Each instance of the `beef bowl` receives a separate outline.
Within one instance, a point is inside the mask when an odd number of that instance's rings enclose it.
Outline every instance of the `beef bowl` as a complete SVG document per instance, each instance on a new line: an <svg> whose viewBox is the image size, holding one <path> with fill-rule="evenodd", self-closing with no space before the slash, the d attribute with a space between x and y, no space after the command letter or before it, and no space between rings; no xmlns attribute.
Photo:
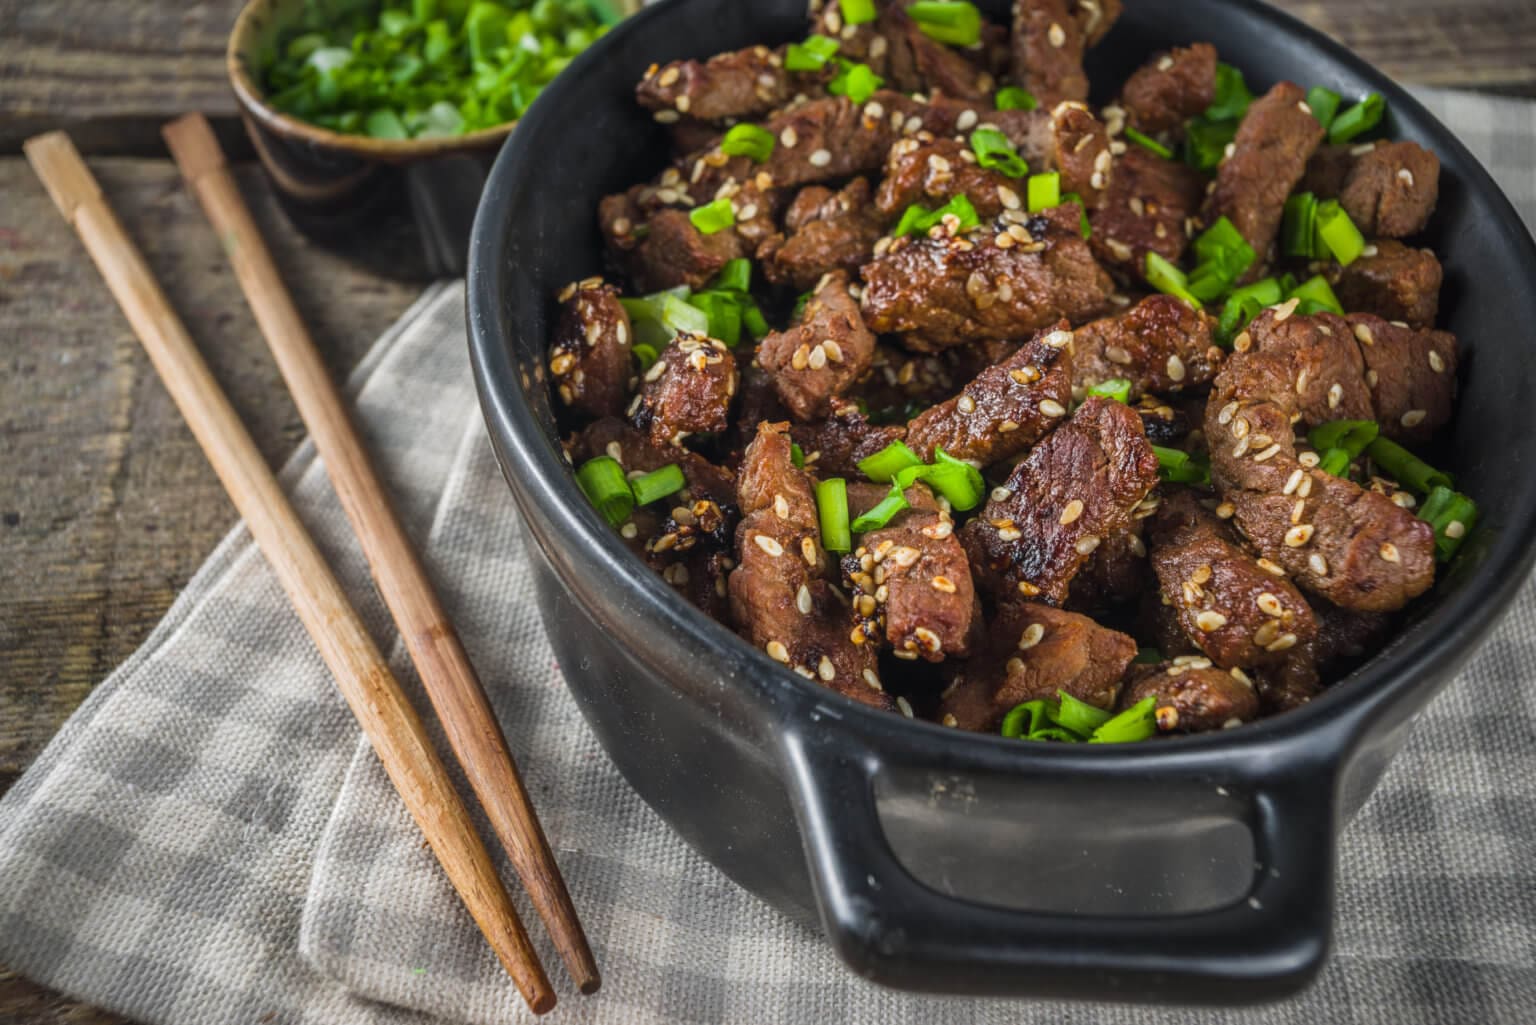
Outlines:
<svg viewBox="0 0 1536 1025"><path fill-rule="evenodd" d="M662 170L670 156L665 129L635 102L635 86L652 64L805 36L805 0L670 0L643 11L586 52L538 101L500 152L479 208L470 251L468 314L474 371L491 438L522 518L546 629L584 716L634 790L694 847L744 888L824 934L852 971L885 985L929 992L1240 1004L1283 997L1313 979L1329 951L1337 839L1404 740L1416 714L1445 686L1510 603L1532 563L1536 476L1512 471L1536 458L1536 438L1524 427L1536 364L1520 326L1536 323L1536 247L1493 182L1452 135L1391 81L1295 20L1248 0L1135 0L1087 60L1096 98L1107 99L1152 53L1203 39L1245 73L1256 94L1284 79L1387 100L1386 134L1431 148L1444 166L1438 207L1423 237L1448 268L1439 323L1461 338L1460 400L1436 455L1483 508L1482 522L1388 644L1305 706L1240 728L1136 744L1042 744L962 732L868 708L789 671L692 606L633 555L579 490L564 452L545 359L560 289L605 269L598 200ZM988 3L987 14L1006 20L1006 4Z"/></svg>

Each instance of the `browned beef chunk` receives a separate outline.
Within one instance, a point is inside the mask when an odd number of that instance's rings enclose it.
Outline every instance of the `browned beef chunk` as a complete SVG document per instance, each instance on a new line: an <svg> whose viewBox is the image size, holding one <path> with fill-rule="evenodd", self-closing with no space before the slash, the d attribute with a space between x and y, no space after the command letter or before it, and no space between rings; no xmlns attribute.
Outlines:
<svg viewBox="0 0 1536 1025"><path fill-rule="evenodd" d="M993 76L982 64L972 60L967 53L935 40L923 33L918 24L905 14L905 4L894 3L886 6L879 20L880 32L888 41L887 73L892 85L903 92L937 92L963 101L982 102L987 101L996 86Z"/></svg>
<svg viewBox="0 0 1536 1025"><path fill-rule="evenodd" d="M657 361L646 374L634 416L636 425L647 432L653 444L679 446L689 434L723 432L729 425L729 408L738 384L734 357L721 341L682 331L660 354Z"/></svg>
<svg viewBox="0 0 1536 1025"><path fill-rule="evenodd" d="M1220 163L1214 188L1205 206L1204 222L1209 224L1226 215L1258 255L1246 279L1258 278L1279 229L1285 202L1303 176L1309 159L1323 137L1324 130L1305 103L1305 91L1291 82L1281 82L1251 104L1237 131L1231 154Z"/></svg>
<svg viewBox="0 0 1536 1025"><path fill-rule="evenodd" d="M1391 616L1377 612L1365 612L1340 608L1320 599L1314 599L1314 609L1320 629L1304 657L1253 672L1265 714L1274 714L1299 707L1321 692L1323 675L1335 677L1346 668L1348 663L1378 649L1391 633Z"/></svg>
<svg viewBox="0 0 1536 1025"><path fill-rule="evenodd" d="M872 206L868 181L860 176L836 194L818 185L801 190L786 215L786 228L791 234L774 234L757 249L757 257L767 278L775 284L788 285L801 292L809 290L827 273L839 270L852 275L868 259L874 244L882 233L882 223Z"/></svg>
<svg viewBox="0 0 1536 1025"><path fill-rule="evenodd" d="M1123 87L1120 105L1124 110L1127 126L1150 136L1177 139L1183 136L1185 122L1203 113L1214 102L1217 55L1215 48L1207 43L1195 43L1188 47L1178 48L1157 55L1132 74Z"/></svg>
<svg viewBox="0 0 1536 1025"><path fill-rule="evenodd" d="M1140 279L1145 277L1146 253L1155 252L1174 263L1181 258L1188 243L1185 221L1200 209L1206 180L1199 172L1183 164L1161 158L1139 146L1132 146L1115 161L1112 178L1099 208L1090 215L1092 232L1090 243L1096 256L1102 261Z"/></svg>
<svg viewBox="0 0 1536 1025"><path fill-rule="evenodd" d="M956 237L938 230L923 238L908 236L877 247L875 259L863 268L865 321L878 333L901 333L909 346L941 348L972 341L1016 338L1048 326L1063 318L1079 324L1106 310L1113 282L1094 260L1078 229L1078 205L1067 203L1035 216L1006 216L991 226Z"/></svg>
<svg viewBox="0 0 1536 1025"><path fill-rule="evenodd" d="M889 643L897 658L935 662L969 655L974 625L981 612L964 550L955 536L950 514L936 503L925 486L915 485L905 492L910 508L894 517L887 526L862 535L853 552L843 558L843 572L849 584L856 626L871 644ZM857 518L887 496L890 487L853 485L849 490L850 517Z"/></svg>
<svg viewBox="0 0 1536 1025"><path fill-rule="evenodd" d="M1458 354L1455 336L1445 331L1416 329L1367 314L1351 314L1347 319L1365 361L1364 381L1369 386L1372 406L1385 434L1403 442L1428 441L1454 414Z"/></svg>
<svg viewBox="0 0 1536 1025"><path fill-rule="evenodd" d="M1122 13L1122 0L1069 0L1068 6L1077 20L1085 39L1086 45L1091 47L1097 44L1109 31Z"/></svg>
<svg viewBox="0 0 1536 1025"><path fill-rule="evenodd" d="M1075 611L1087 612L1100 611L1135 600L1148 586L1147 550L1143 537L1143 519L1133 519L1125 529L1109 536L1094 551L1071 582L1067 607Z"/></svg>
<svg viewBox="0 0 1536 1025"><path fill-rule="evenodd" d="M878 678L873 644L855 643L847 600L827 579L833 568L820 543L817 511L811 477L793 466L787 424L764 424L745 455L738 494L744 517L737 531L737 565L727 581L733 615L741 634L776 661L851 698L876 707L893 707Z"/></svg>
<svg viewBox="0 0 1536 1025"><path fill-rule="evenodd" d="M1271 665L1292 660L1305 651L1317 632L1317 623L1309 606L1280 566L1268 560L1256 560L1241 544L1227 525L1200 505L1193 492L1181 489L1168 492L1150 521L1150 559L1165 600L1175 611L1185 635L1222 669Z"/></svg>
<svg viewBox="0 0 1536 1025"><path fill-rule="evenodd" d="M1015 0L1013 11L1013 79L1048 109L1065 100L1084 102L1088 99L1089 83L1082 66L1085 43L1083 28L1069 9L1068 0Z"/></svg>
<svg viewBox="0 0 1536 1025"><path fill-rule="evenodd" d="M987 629L985 640L970 660L954 663L940 706L941 720L947 725L979 732L996 731L1007 712L1022 702L1038 699L1055 699L1059 690L1099 708L1114 708L1123 676L1138 648L1133 638L1102 626L1085 616L1036 603L1015 600L1005 603Z"/></svg>
<svg viewBox="0 0 1536 1025"><path fill-rule="evenodd" d="M868 368L875 344L875 337L865 326L856 300L851 296L847 274L839 269L822 277L799 322L784 332L774 332L762 341L757 360L772 376L778 394L797 419L807 421L823 418L829 411L832 399L847 390Z"/></svg>
<svg viewBox="0 0 1536 1025"><path fill-rule="evenodd" d="M819 92L827 76L824 72L798 73L785 70L782 51L759 45L715 55L706 61L682 60L651 67L636 88L637 100L643 108L662 113L667 122L684 115L703 121L723 121L727 119L753 119L767 114L788 102L798 92Z"/></svg>
<svg viewBox="0 0 1536 1025"><path fill-rule="evenodd" d="M1373 314L1389 321L1403 321L1415 328L1433 328L1438 311L1438 300L1444 271L1432 250L1411 248L1396 240L1382 239L1367 246L1365 252L1347 267L1330 266L1328 277L1344 309L1348 311Z"/></svg>
<svg viewBox="0 0 1536 1025"><path fill-rule="evenodd" d="M1263 715L1273 715L1292 710L1308 702L1322 690L1322 682L1315 665L1309 661L1299 661L1292 663L1285 663L1271 669L1254 671L1253 677L1259 694Z"/></svg>
<svg viewBox="0 0 1536 1025"><path fill-rule="evenodd" d="M907 444L926 461L931 461L938 447L955 458L988 465L1017 455L1055 428L1070 409L1072 386L1071 332L1064 321L1038 334L1006 361L988 368L963 388L959 395L922 413L908 425Z"/></svg>
<svg viewBox="0 0 1536 1025"><path fill-rule="evenodd" d="M1296 410L1307 425L1342 419L1375 419L1361 351L1348 322L1330 314L1279 317L1278 312L1254 321L1241 347L1276 352L1285 356L1293 384ZM1290 312L1295 305L1288 304L1279 308Z"/></svg>
<svg viewBox="0 0 1536 1025"><path fill-rule="evenodd" d="M647 231L629 252L627 265L638 292L649 292L685 285L692 289L700 289L718 273L728 260L747 254L742 240L734 229L728 228L709 234L702 233L693 225L686 210L664 209L653 214L646 223Z"/></svg>
<svg viewBox="0 0 1536 1025"><path fill-rule="evenodd" d="M1232 727L1259 717L1260 704L1253 680L1239 668L1225 670L1212 666L1210 660L1199 656L1189 656L1134 672L1120 696L1120 708L1128 708L1150 696L1156 699L1155 716L1159 733L1197 733Z"/></svg>
<svg viewBox="0 0 1536 1025"><path fill-rule="evenodd" d="M1302 375L1300 397L1297 393L1298 378L1313 365L1308 352L1318 333L1308 329L1295 344L1270 339L1272 331L1283 330L1294 308L1290 303L1263 312L1249 328L1259 350L1239 351L1229 359L1217 377L1206 413L1205 434L1211 453L1213 479L1235 512L1235 524L1264 557L1280 565L1299 586L1344 607L1372 611L1394 610L1425 591L1434 580L1433 535L1428 525L1384 496L1363 490L1356 484L1302 464L1296 456L1293 419L1303 420L1303 405L1313 394L1313 384ZM1324 395L1330 395L1342 381L1324 382ZM1345 322L1335 317L1338 329L1325 322L1336 337Z"/></svg>
<svg viewBox="0 0 1536 1025"><path fill-rule="evenodd" d="M924 409L953 395L960 385L993 363L975 350L981 346L962 346L935 353L916 353L890 344L881 344L876 347L869 377L858 385L856 393L866 404L872 418L880 422L905 423Z"/></svg>
<svg viewBox="0 0 1536 1025"><path fill-rule="evenodd" d="M826 419L812 423L799 423L792 426L792 436L805 455L806 467L825 477L847 477L859 475L857 463L905 436L905 427L897 425L872 426L854 405L850 404L836 409Z"/></svg>
<svg viewBox="0 0 1536 1025"><path fill-rule="evenodd" d="M1325 144L1318 147L1309 160L1303 179L1297 188L1301 191L1313 192L1318 198L1337 198L1346 181L1356 156L1350 151L1356 147L1345 145ZM1361 148L1362 152L1375 144L1364 144Z"/></svg>
<svg viewBox="0 0 1536 1025"><path fill-rule="evenodd" d="M592 417L613 416L622 414L635 378L631 352L631 327L628 315L620 303L618 290L595 277L569 285L561 294L561 308L550 355L550 372L561 402Z"/></svg>
<svg viewBox="0 0 1536 1025"><path fill-rule="evenodd" d="M998 171L980 167L969 144L950 137L921 143L917 138L901 139L892 147L876 200L878 211L889 221L895 221L911 205L920 204L933 209L957 195L967 196L981 218L992 219L1007 209L1021 210L1023 203L1020 193L1022 182Z"/></svg>
<svg viewBox="0 0 1536 1025"><path fill-rule="evenodd" d="M1410 141L1377 142L1367 151L1356 154L1338 195L1341 206L1366 237L1402 238L1416 234L1424 229L1435 207L1438 197L1439 161L1435 154Z"/></svg>
<svg viewBox="0 0 1536 1025"><path fill-rule="evenodd" d="M1212 341L1213 318L1171 296L1159 294L1147 297L1126 312L1089 323L1076 331L1074 350L1074 391L1080 394L1083 389L1116 378L1130 380L1132 399L1147 393L1175 393L1208 385L1219 368L1225 353Z"/></svg>
<svg viewBox="0 0 1536 1025"><path fill-rule="evenodd" d="M1027 156L1023 146L1018 147L1034 171L1055 169L1061 173L1061 190L1079 194L1088 210L1097 209L1102 203L1105 192L1112 184L1114 168L1107 128L1081 103L1069 101L1058 105L1048 115L1049 131L1047 148L1039 157ZM1004 114L989 115L989 120L997 119L1007 135L1010 121L1020 121L1019 112L1006 112L1011 116L1005 119Z"/></svg>
<svg viewBox="0 0 1536 1025"><path fill-rule="evenodd" d="M1157 481L1157 462L1136 413L1119 402L1094 397L1085 402L1066 423L1051 433L1018 464L1001 491L995 492L982 513L963 528L962 536L979 582L999 600L1019 593L1057 605L1066 599L1071 578L1105 538L1127 527L1137 506Z"/></svg>
<svg viewBox="0 0 1536 1025"><path fill-rule="evenodd" d="M1198 423L1203 413L1203 402L1199 402L1201 409L1193 411L1186 409L1185 405L1173 405L1154 396L1145 395L1133 406L1141 417L1149 442L1166 447L1178 447L1190 433L1192 421Z"/></svg>

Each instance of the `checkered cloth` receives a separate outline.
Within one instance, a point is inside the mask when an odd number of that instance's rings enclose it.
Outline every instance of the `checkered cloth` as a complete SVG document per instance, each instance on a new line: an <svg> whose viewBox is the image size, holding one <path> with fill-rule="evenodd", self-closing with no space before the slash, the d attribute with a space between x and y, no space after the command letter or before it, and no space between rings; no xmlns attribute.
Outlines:
<svg viewBox="0 0 1536 1025"><path fill-rule="evenodd" d="M556 1017L589 1023L1022 1022L1527 1023L1536 1000L1536 587L1528 584L1514 610L1459 680L1433 706L1341 843L1336 954L1316 987L1295 1001L1252 1012L935 999L877 989L842 970L823 942L738 889L690 850L628 789L582 724L540 630L513 508L484 437L466 363L460 284L435 285L376 346L350 382L359 422L495 701L604 970L607 984L595 998L566 995ZM246 531L237 527L214 553L143 647L95 692L0 804L0 962L72 995L157 1025L258 1022L335 1024L524 1021L527 1013L443 879ZM1530 221L1536 220L1536 105L1436 92L1425 98L1490 166ZM306 444L283 471L285 486L409 688L418 687L314 453ZM564 980L529 906L519 903L549 968Z"/></svg>

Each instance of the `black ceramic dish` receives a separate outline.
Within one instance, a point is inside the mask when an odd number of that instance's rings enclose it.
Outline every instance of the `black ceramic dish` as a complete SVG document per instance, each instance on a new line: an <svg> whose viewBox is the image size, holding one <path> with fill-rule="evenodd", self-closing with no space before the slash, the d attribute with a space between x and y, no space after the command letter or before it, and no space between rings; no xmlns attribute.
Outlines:
<svg viewBox="0 0 1536 1025"><path fill-rule="evenodd" d="M666 157L662 132L632 101L633 84L650 63L801 35L805 1L672 0L637 16L583 56L536 104L496 163L477 220L471 248L468 309L474 367L490 434L524 520L546 627L582 711L624 776L691 844L740 884L802 921L819 922L840 954L860 974L895 987L946 992L1231 1003L1278 998L1305 986L1329 949L1336 839L1404 740L1415 714L1446 684L1511 601L1536 552L1536 439L1526 426L1536 375L1528 325L1536 324L1536 248L1509 204L1465 149L1404 92L1325 37L1252 0L1136 0L1090 62L1095 87L1109 91L1155 49L1207 39L1260 90L1283 77L1357 96L1378 89L1389 101L1388 135L1423 142L1444 162L1440 206L1427 238L1448 268L1443 321L1465 345L1461 404L1441 454L1487 517L1400 635L1367 664L1300 710L1228 732L1124 746L1034 745L964 733L869 710L785 671L693 608L631 555L582 497L559 450L543 364L555 291L603 266L595 216L598 199L660 170Z"/></svg>

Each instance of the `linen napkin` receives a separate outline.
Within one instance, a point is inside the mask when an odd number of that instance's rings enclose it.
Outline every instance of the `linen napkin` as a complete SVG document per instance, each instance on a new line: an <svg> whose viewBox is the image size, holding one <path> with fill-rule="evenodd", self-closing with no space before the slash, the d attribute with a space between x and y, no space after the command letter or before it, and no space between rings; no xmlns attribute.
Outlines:
<svg viewBox="0 0 1536 1025"><path fill-rule="evenodd" d="M1297 1000L1249 1012L917 997L872 987L843 970L821 940L735 887L682 843L622 782L567 697L531 602L514 509L484 437L467 368L460 284L435 285L376 346L350 380L359 422L501 716L606 975L603 991L583 999L564 986L556 1018L585 1022L1292 1022L1526 1022L1536 992L1536 587L1528 583L1513 611L1451 689L1433 705L1341 843L1336 954L1316 987ZM0 960L42 983L155 1025L225 1022L405 1023L518 1021L530 1018L440 874L245 530L237 527L208 560L143 647L98 688L0 804ZM1536 216L1536 105L1476 96L1420 94L1486 163L1531 223ZM420 693L320 466L306 443L283 470L284 485L408 687ZM518 905L559 987L559 963L521 895Z"/></svg>

